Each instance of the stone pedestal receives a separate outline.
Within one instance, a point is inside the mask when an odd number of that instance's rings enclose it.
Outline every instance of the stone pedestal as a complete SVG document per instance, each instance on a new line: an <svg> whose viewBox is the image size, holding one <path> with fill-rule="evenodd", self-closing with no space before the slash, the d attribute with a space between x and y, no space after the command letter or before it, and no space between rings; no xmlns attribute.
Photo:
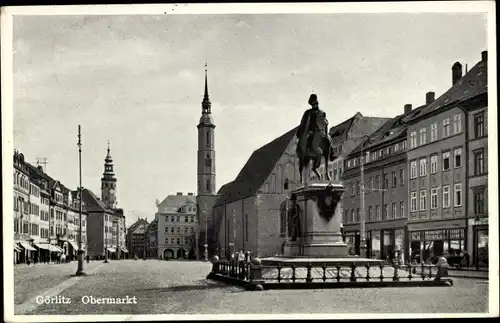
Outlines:
<svg viewBox="0 0 500 323"><path fill-rule="evenodd" d="M284 248L284 257L332 257L336 258L347 257L348 253L347 246L343 241L340 228L342 216L342 211L340 205L340 199L345 190L342 184L318 181L308 183L306 186L295 189L292 193L300 211L300 228L301 236L295 241L286 241Z"/></svg>

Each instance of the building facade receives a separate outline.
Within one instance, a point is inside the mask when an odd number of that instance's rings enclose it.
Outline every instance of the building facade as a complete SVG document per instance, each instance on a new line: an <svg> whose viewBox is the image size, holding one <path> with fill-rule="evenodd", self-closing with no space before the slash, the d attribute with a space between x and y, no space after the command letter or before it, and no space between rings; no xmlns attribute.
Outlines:
<svg viewBox="0 0 500 323"><path fill-rule="evenodd" d="M407 193L406 150L407 146L406 131L409 121L422 107L412 110L410 105L405 105L404 113L387 121L373 133L361 139L361 143L346 156L345 160L343 180L346 190L342 200L343 210L343 225L345 240L349 247L349 253L360 255L362 238L360 230L364 211L365 230L366 256L371 258L389 260L394 258L396 251L400 251L406 259L405 248L407 237L406 223L407 215ZM361 174L361 166L363 162L363 174Z"/></svg>
<svg viewBox="0 0 500 323"><path fill-rule="evenodd" d="M410 258L419 262L435 261L438 255L459 255L465 251L471 253L468 232L469 218L474 216L469 213L469 166L467 160L469 153L468 148L468 113L465 108L481 94L487 92L487 76L485 54L483 59L462 77L462 65L457 62L452 66L452 85L450 89L422 110L410 123L408 130L408 171L410 175L408 189L409 211L408 223Z"/></svg>
<svg viewBox="0 0 500 323"><path fill-rule="evenodd" d="M157 212L155 215L155 221L157 221L157 248L158 256L163 259L191 259L196 258L194 247L197 244L192 240L196 239L196 230L199 226L196 220L197 210L196 197L192 192L185 195L180 191L175 195L169 195L163 201L157 205Z"/></svg>
<svg viewBox="0 0 500 323"><path fill-rule="evenodd" d="M127 247L130 253L130 257L134 257L143 258L145 255L145 236L146 230L149 225L147 219L140 218L128 228L127 233Z"/></svg>

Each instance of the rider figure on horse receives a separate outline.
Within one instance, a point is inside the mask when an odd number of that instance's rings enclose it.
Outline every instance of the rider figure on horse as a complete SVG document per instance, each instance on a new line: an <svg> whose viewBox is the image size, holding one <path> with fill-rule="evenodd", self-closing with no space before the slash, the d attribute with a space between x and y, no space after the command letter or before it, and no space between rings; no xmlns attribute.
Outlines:
<svg viewBox="0 0 500 323"><path fill-rule="evenodd" d="M319 167L323 153L321 146L321 142L326 139L330 148L332 144L331 139L328 133L328 123L325 112L319 109L319 105L316 94L311 94L308 102L311 106L311 108L305 111L302 117L301 122L296 134L298 139L297 150L299 154L299 158L312 157L316 162L315 168Z"/></svg>

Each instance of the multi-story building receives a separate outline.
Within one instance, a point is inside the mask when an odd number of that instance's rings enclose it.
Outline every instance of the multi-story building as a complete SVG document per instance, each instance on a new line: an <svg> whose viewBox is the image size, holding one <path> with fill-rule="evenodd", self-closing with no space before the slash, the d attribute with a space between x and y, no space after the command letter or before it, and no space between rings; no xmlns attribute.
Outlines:
<svg viewBox="0 0 500 323"><path fill-rule="evenodd" d="M146 239L145 243L146 247L146 257L149 258L160 258L158 255L158 244L157 240L158 236L158 223L157 219L155 219L147 226L145 234L145 239Z"/></svg>
<svg viewBox="0 0 500 323"><path fill-rule="evenodd" d="M211 111L211 103L209 98L208 89L207 71L205 68L205 86L204 95L202 103L202 114L197 126L198 132L197 176L198 177L196 203L197 205L196 228L198 236L198 245L193 247L197 257L200 257L200 251L204 252L206 243L209 256L214 253L214 245L215 239L213 227L213 207L217 199L216 188L215 146L215 126Z"/></svg>
<svg viewBox="0 0 500 323"><path fill-rule="evenodd" d="M343 217L342 221L345 238L351 254L361 255L361 223L364 209L365 221L366 257L379 259L392 259L396 250L404 251L406 243L407 194L406 149L407 145L406 132L409 120L424 107L420 107L412 111L411 105L406 104L403 114L387 121L377 130L373 134L360 138L362 142L345 157L343 181L346 188L342 201L343 211ZM363 163L363 178L361 178L361 163ZM428 99L432 99L432 93L427 95ZM362 201L364 193L364 206Z"/></svg>
<svg viewBox="0 0 500 323"><path fill-rule="evenodd" d="M469 214L468 183L469 176L468 153L467 106L477 104L481 107L485 107L487 101L478 100L478 96L483 95L487 90L486 54L482 54L484 58L462 77L462 64L456 62L452 68L452 87L427 106L411 120L408 129L408 170L410 174L408 188L409 210L408 226L410 245L410 258L419 261L429 261L442 254L459 254L469 247L467 231Z"/></svg>
<svg viewBox="0 0 500 323"><path fill-rule="evenodd" d="M143 258L146 254L146 232L148 228L149 224L146 218L143 219L139 218L136 222L129 227L127 231L127 246L130 252L130 257L138 257Z"/></svg>
<svg viewBox="0 0 500 323"><path fill-rule="evenodd" d="M196 258L194 247L196 243L192 240L196 238L196 230L198 226L196 219L197 212L196 197L192 192L184 196L181 191L174 195L169 195L163 201L157 205L157 212L155 215L155 220L157 223L157 244L158 256L165 259L173 259Z"/></svg>
<svg viewBox="0 0 500 323"><path fill-rule="evenodd" d="M15 254L15 263L22 263L31 258L36 250L33 246L34 239L31 237L32 231L32 224L34 224L35 219L31 216L30 199L30 189L31 185L30 176L30 169L24 158L23 154L16 151L14 153L14 234L15 244L14 248Z"/></svg>

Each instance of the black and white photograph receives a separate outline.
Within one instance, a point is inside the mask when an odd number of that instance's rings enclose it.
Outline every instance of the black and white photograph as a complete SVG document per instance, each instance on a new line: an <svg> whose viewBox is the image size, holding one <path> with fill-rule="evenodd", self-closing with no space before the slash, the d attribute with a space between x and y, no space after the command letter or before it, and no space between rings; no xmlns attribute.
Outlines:
<svg viewBox="0 0 500 323"><path fill-rule="evenodd" d="M370 3L300 3L92 5L1 7L2 172L3 208L4 317L7 322L174 320L308 319L480 317L498 317L498 216L496 38L495 1L402 2Z"/></svg>

